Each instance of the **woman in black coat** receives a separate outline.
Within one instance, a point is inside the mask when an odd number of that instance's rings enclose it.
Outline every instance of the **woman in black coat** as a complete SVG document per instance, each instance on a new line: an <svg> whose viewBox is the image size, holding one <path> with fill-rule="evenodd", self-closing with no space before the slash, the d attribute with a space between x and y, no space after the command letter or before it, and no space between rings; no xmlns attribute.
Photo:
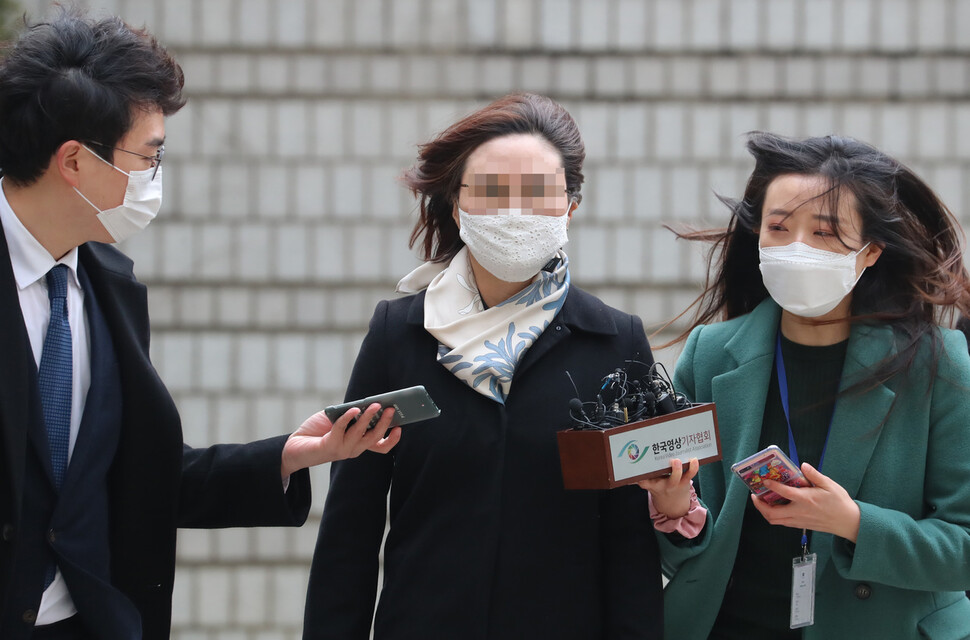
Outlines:
<svg viewBox="0 0 970 640"><path fill-rule="evenodd" d="M596 394L602 376L632 360L653 361L640 319L613 309L569 283L565 229L581 198L583 144L574 121L561 106L539 95L514 95L502 99L459 121L422 148L417 163L404 177L421 200L421 216L411 240L422 244L427 262L399 283L399 290L416 294L378 305L357 360L347 393L348 400L423 383L441 410L440 418L407 426L392 456L368 454L332 466L331 483L312 565L306 610L304 638L367 639L373 622L374 638L556 639L659 638L662 632L662 591L658 556L645 493L632 486L609 491L564 491L555 433L570 426L569 402L576 394L565 373L570 372L584 398ZM384 580L375 618L374 608L382 539L384 543ZM390 489L390 529L384 537Z"/></svg>

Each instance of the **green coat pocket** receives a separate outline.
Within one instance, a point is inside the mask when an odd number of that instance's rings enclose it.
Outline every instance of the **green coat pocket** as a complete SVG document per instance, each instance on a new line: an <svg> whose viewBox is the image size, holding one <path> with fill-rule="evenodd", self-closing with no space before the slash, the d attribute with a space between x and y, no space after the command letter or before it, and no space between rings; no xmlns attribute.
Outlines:
<svg viewBox="0 0 970 640"><path fill-rule="evenodd" d="M970 637L970 629L967 625L970 618L970 599L962 597L950 605L935 611L921 620L918 624L918 629L922 637L931 640L965 640Z"/></svg>

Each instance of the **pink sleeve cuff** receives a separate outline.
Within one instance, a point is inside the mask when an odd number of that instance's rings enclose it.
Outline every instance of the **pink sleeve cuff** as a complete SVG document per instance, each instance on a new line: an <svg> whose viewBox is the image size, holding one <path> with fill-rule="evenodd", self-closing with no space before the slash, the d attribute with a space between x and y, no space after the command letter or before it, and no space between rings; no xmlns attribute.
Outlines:
<svg viewBox="0 0 970 640"><path fill-rule="evenodd" d="M652 494L649 499L650 516L656 530L665 533L677 532L687 539L693 539L702 531L706 521L707 509L700 504L691 481L690 494L690 506L687 514L681 517L672 519L661 513L654 506Z"/></svg>

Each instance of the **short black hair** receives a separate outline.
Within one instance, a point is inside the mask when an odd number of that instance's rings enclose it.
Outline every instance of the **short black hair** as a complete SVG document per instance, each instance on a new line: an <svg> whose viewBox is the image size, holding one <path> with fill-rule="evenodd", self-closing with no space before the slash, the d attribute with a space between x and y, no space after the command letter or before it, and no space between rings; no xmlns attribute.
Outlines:
<svg viewBox="0 0 970 640"><path fill-rule="evenodd" d="M0 172L18 184L31 184L43 174L60 145L69 140L96 142L95 150L109 161L113 161L111 150L131 128L135 109L157 110L168 116L178 111L186 103L182 93L184 78L182 70L165 48L146 30L132 28L119 18L90 19L78 8L61 8L52 20L27 26L0 63Z"/></svg>

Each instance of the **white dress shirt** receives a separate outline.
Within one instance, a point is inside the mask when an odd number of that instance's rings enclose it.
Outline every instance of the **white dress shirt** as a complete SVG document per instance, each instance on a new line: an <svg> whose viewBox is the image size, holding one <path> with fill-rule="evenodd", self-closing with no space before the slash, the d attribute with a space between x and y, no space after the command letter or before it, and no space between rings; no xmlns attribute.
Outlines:
<svg viewBox="0 0 970 640"><path fill-rule="evenodd" d="M69 266L70 276L67 283L67 305L72 341L72 395L68 465L73 454L90 382L90 338L84 308L84 294L77 275L78 251L76 247L57 261L24 226L10 206L6 198L4 181L0 179L0 216L14 275L18 288L20 305L36 366L39 370L42 350L50 318L50 305L46 280L46 273L57 264ZM76 614L75 606L59 569L52 583L43 594L36 621L37 625L51 624Z"/></svg>

